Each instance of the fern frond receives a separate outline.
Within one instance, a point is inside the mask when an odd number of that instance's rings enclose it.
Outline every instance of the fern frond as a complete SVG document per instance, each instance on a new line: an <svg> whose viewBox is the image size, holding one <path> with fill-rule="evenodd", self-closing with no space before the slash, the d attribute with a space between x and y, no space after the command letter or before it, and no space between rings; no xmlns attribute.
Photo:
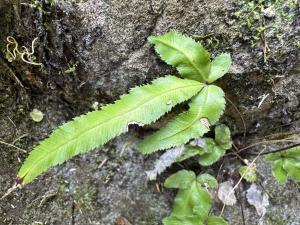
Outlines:
<svg viewBox="0 0 300 225"><path fill-rule="evenodd" d="M229 70L232 62L230 54L226 53L222 53L215 57L211 64L211 68L210 73L207 80L208 83L211 83L225 75Z"/></svg>
<svg viewBox="0 0 300 225"><path fill-rule="evenodd" d="M165 182L164 186L168 188L180 188L176 196L172 213L169 217L166 217L163 221L165 225L171 225L173 221L178 221L187 222L193 218L194 224L202 224L206 219L211 208L212 204L212 199L209 193L198 181L196 175L193 171L181 170L174 174L169 177ZM189 223L181 223L184 224L191 224Z"/></svg>
<svg viewBox="0 0 300 225"><path fill-rule="evenodd" d="M202 118L206 118L212 126L221 116L225 108L225 104L224 93L221 88L214 85L210 85L203 88L198 95L194 97L189 105L190 106L189 111L182 113L160 130L145 139L139 146L141 153L146 154L152 153L158 150L166 149L186 143L190 140L194 138L198 138L210 130L199 120Z"/></svg>
<svg viewBox="0 0 300 225"><path fill-rule="evenodd" d="M108 105L97 111L91 112L83 116L78 117L62 126L52 133L50 137L46 139L33 149L18 173L18 177L21 181L23 185L29 183L36 177L49 168L56 165L60 164L74 156L91 150L104 144L111 139L127 131L129 124L139 124L137 125L149 124L155 121L177 104L187 100L197 94L202 89L202 84L196 81L182 79L172 76L166 76L155 80L150 84L139 87L133 88L129 94L124 95L117 101L113 104Z"/></svg>
<svg viewBox="0 0 300 225"><path fill-rule="evenodd" d="M269 155L266 159L269 161L273 161L273 165L272 170L273 176L276 178L278 182L282 183L286 183L288 180L288 178L291 178L298 183L300 183L300 147L298 146L290 148L283 152L273 153Z"/></svg>
<svg viewBox="0 0 300 225"><path fill-rule="evenodd" d="M166 63L175 67L176 67L180 75L183 77L195 80L202 82L206 81L210 72L210 54L203 48L201 44L197 42L193 39L176 32L170 32L160 36L155 37L153 36L149 37L149 42L155 45L155 50Z"/></svg>

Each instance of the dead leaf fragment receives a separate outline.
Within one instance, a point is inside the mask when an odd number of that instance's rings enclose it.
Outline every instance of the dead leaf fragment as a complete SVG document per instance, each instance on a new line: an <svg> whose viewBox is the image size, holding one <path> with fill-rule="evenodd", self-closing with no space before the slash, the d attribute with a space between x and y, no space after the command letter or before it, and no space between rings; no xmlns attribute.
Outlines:
<svg viewBox="0 0 300 225"><path fill-rule="evenodd" d="M119 216L116 221L116 225L132 225L125 217L121 216Z"/></svg>
<svg viewBox="0 0 300 225"><path fill-rule="evenodd" d="M228 205L232 205L236 204L237 200L233 189L232 183L231 181L227 181L222 183L219 185L218 193L218 197L222 202L223 204Z"/></svg>
<svg viewBox="0 0 300 225"><path fill-rule="evenodd" d="M160 158L155 162L154 169L147 171L146 170L147 178L150 180L156 180L157 176L163 172L176 161L176 159L182 155L184 151L184 146L178 146L180 147L172 148L168 150L160 156Z"/></svg>
<svg viewBox="0 0 300 225"><path fill-rule="evenodd" d="M258 187L254 184L253 183L247 191L246 197L249 204L255 207L258 215L262 217L266 212L266 208L269 204L268 197L266 194L262 194L262 192L256 188Z"/></svg>

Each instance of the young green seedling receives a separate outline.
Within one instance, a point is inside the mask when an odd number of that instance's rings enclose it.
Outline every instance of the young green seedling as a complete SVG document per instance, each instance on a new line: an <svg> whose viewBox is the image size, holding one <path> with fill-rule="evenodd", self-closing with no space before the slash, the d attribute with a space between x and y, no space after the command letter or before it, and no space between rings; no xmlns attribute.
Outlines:
<svg viewBox="0 0 300 225"><path fill-rule="evenodd" d="M286 150L282 152L274 153L267 156L267 160L273 162L273 166L272 171L273 175L277 180L278 182L282 183L286 183L288 179L288 178L292 178L295 182L300 183L300 146L298 146Z"/></svg>
<svg viewBox="0 0 300 225"><path fill-rule="evenodd" d="M213 200L207 188L217 188L218 184L215 178L208 174L202 174L197 177L193 171L182 170L170 176L165 182L164 186L168 188L175 188L179 189L176 197L174 203L174 207L171 215L163 219L164 225L205 225L203 224L212 225L228 225L226 221L223 218L215 216L210 216L209 213L211 209Z"/></svg>

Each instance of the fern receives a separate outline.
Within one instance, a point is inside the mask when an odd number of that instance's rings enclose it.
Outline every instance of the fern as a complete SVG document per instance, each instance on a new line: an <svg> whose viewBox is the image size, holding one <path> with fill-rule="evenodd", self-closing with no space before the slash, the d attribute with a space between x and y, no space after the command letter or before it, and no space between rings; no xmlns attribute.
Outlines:
<svg viewBox="0 0 300 225"><path fill-rule="evenodd" d="M208 83L211 83L223 76L227 73L229 69L232 62L231 59L230 55L226 53L223 53L214 58L214 59L211 64L211 67L210 74L207 80Z"/></svg>
<svg viewBox="0 0 300 225"><path fill-rule="evenodd" d="M213 188L217 188L218 184L215 178L208 174L202 174L196 177L195 173L193 171L181 170L174 174L169 177L165 182L164 186L168 188L175 188L179 189L175 199L173 210L170 216L163 219L164 225L183 225L208 224L212 225L216 222L223 222L218 225L222 224L227 225L227 223L220 217L212 216L208 216L212 206L212 198L209 193L207 189L208 187Z"/></svg>
<svg viewBox="0 0 300 225"><path fill-rule="evenodd" d="M224 125L219 125L215 127L215 139L209 138L203 138L204 146L198 146L197 144L193 146L191 145L187 146L187 147L184 154L177 159L177 162L179 162L198 155L199 157L198 161L200 165L204 166L208 166L211 165L216 162L225 154L226 150L230 149L232 144L231 139L230 131L228 127Z"/></svg>
<svg viewBox="0 0 300 225"><path fill-rule="evenodd" d="M114 103L105 106L101 109L76 118L60 127L33 149L18 173L18 181L23 185L30 183L33 179L51 167L62 163L74 156L90 151L104 144L113 138L127 131L130 124L136 124L141 126L152 123L168 112L176 105L191 99L189 110L180 114L159 131L148 137L140 144L140 150L144 155L160 150L180 146L179 149L163 155L164 162L160 161L155 165L155 170L147 172L150 177L154 177L161 172L175 160L179 161L199 154L199 164L204 165L210 165L219 159L231 145L229 129L225 125L215 126L215 139L208 138L200 139L220 118L225 108L225 100L223 90L211 83L223 76L230 69L231 61L229 54L221 54L211 61L209 53L198 43L192 39L176 32L170 32L161 36L148 38L150 42L155 45L155 50L166 63L175 67L184 79L178 78L170 75L155 80L150 84L131 89L129 93L122 96ZM198 224L217 225L227 225L226 221L219 217L209 215L212 204L212 199L207 189L209 187L216 188L218 185L216 180L208 174L203 174L196 177L195 173L191 171L181 171L166 179L165 187L180 189L176 197L173 211L171 215L163 220L164 225L193 225ZM204 146L198 146L201 140L205 141ZM184 145L192 139L189 146ZM185 155L178 159L181 154Z"/></svg>
<svg viewBox="0 0 300 225"><path fill-rule="evenodd" d="M176 32L169 32L164 35L156 37L149 37L150 43L154 44L156 51L165 62L177 68L179 74L183 77L195 80L202 82L206 81L209 75L210 71L210 54L203 48L201 44L192 39L181 34Z"/></svg>
<svg viewBox="0 0 300 225"><path fill-rule="evenodd" d="M270 154L267 158L268 161L272 161L273 163L272 172L277 181L281 183L286 183L289 177L290 178L291 178L298 183L300 183L300 146L295 146L297 147L290 148L283 152L274 153Z"/></svg>
<svg viewBox="0 0 300 225"><path fill-rule="evenodd" d="M204 133L210 131L206 124L204 124L199 120L202 118L208 119L210 125L214 124L220 117L223 113L225 106L224 92L218 87L213 85L210 85L203 88L198 95L193 98L191 102L189 111L181 114L159 131L145 139L140 145L139 148L142 153L145 154L153 153L155 151L169 148L187 143L191 139L202 137Z"/></svg>
<svg viewBox="0 0 300 225"><path fill-rule="evenodd" d="M113 104L105 106L99 111L90 112L86 115L76 118L72 121L65 124L57 130L48 138L35 147L21 168L17 176L21 180L23 185L29 183L37 176L52 166L60 164L78 154L86 152L104 144L111 139L127 131L129 124L149 124L155 121L164 114L169 111L177 104L187 100L196 94L201 90L202 84L196 81L180 79L173 76L168 76L155 80L152 84L132 89L129 94L121 96L121 98Z"/></svg>

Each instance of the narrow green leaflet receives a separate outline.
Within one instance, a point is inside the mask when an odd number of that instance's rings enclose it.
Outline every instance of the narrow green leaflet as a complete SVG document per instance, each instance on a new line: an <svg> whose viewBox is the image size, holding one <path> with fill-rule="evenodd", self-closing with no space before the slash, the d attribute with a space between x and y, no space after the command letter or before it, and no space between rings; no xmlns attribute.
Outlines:
<svg viewBox="0 0 300 225"><path fill-rule="evenodd" d="M210 55L202 46L202 45L191 38L176 32L170 32L161 36L153 37L155 36L149 37L150 43L154 44L156 52L160 55L161 59L165 61L168 64L176 67L180 75L183 77L203 82L207 81L210 71Z"/></svg>
<svg viewBox="0 0 300 225"><path fill-rule="evenodd" d="M78 117L62 126L52 133L50 137L46 139L33 149L18 173L18 178L23 185L29 183L36 177L49 168L56 165L60 164L74 156L94 149L102 145L111 139L127 131L129 124L136 124L140 125L152 123L169 111L177 104L185 101L199 92L202 88L201 83L191 80L182 79L172 76L167 76L153 80L153 83L132 89L129 94L124 95L117 101L113 104L108 105L97 111L91 112L85 115Z"/></svg>
<svg viewBox="0 0 300 225"><path fill-rule="evenodd" d="M232 62L231 59L230 54L226 53L223 53L214 58L214 59L211 64L211 68L210 73L207 80L208 83L211 83L215 81L223 76L229 71Z"/></svg>
<svg viewBox="0 0 300 225"><path fill-rule="evenodd" d="M186 143L192 139L201 137L204 134L209 131L207 124L202 123L200 119L203 118L208 119L209 125L213 125L221 116L225 108L225 102L223 90L218 87L214 85L208 85L203 88L198 95L194 97L189 105L190 106L189 111L182 113L160 130L145 139L139 146L141 153L146 154L152 153L158 150L162 150L181 145Z"/></svg>

